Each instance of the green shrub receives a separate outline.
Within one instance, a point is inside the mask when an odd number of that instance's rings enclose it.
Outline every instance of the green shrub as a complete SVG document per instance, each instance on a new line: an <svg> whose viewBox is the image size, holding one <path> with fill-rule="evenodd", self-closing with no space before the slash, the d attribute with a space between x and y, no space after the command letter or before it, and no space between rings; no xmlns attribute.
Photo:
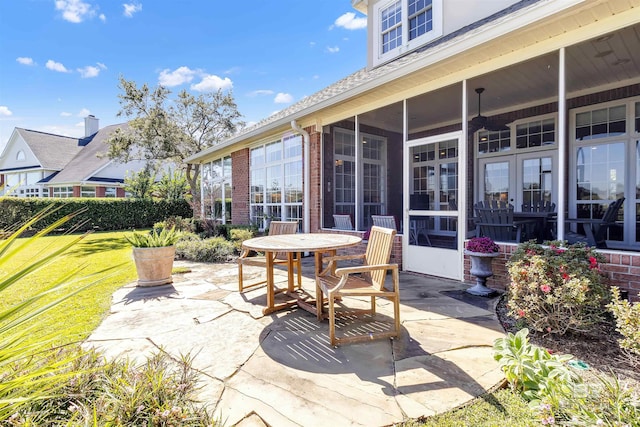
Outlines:
<svg viewBox="0 0 640 427"><path fill-rule="evenodd" d="M640 303L634 303L632 304L628 301L620 299L620 292L618 287L612 287L612 301L607 306L614 316L616 321L616 329L625 337L619 341L620 346L640 356Z"/></svg>
<svg viewBox="0 0 640 427"><path fill-rule="evenodd" d="M573 394L576 386L582 382L581 378L577 375L567 366L567 362L574 357L570 355L551 355L547 350L529 343L528 336L529 330L525 327L515 334L509 333L506 337L496 339L494 343L494 359L498 361L512 390L520 394L535 407L543 401L553 403L553 407L558 408L562 396Z"/></svg>
<svg viewBox="0 0 640 427"><path fill-rule="evenodd" d="M589 331L603 319L608 293L599 265L603 257L592 248L580 243L561 247L562 242L550 242L549 247L530 242L519 245L507 265L511 282L507 290L509 313L521 319L531 328L537 331L562 335L568 331L581 332Z"/></svg>
<svg viewBox="0 0 640 427"><path fill-rule="evenodd" d="M41 426L74 425L110 425L119 426L148 425L167 426L171 425L190 426L215 425L210 415L196 401L198 372L192 369L190 358L184 357L178 361L173 359L166 353L160 352L152 356L142 365L137 366L124 359L108 362L99 353L70 348L59 351L48 361L48 365L55 364L56 360L70 358L75 361L63 370L67 377L60 381L58 393L54 396L25 405L12 414L5 425L36 425Z"/></svg>
<svg viewBox="0 0 640 427"><path fill-rule="evenodd" d="M103 231L150 228L156 223L172 216L179 216L185 218L192 217L193 213L192 208L186 200L175 201L155 200L96 198L80 198L56 199L1 197L0 202L0 229L8 230L15 224L21 223L32 217L49 206L57 209L55 213L31 225L29 229L33 231L40 231L63 216L83 210L85 211L75 219L59 228L66 230L76 226L78 231L92 231L99 230Z"/></svg>
<svg viewBox="0 0 640 427"><path fill-rule="evenodd" d="M249 229L241 229L235 228L230 230L230 239L233 243L237 253L240 253L241 251L242 242L253 237L255 233Z"/></svg>
<svg viewBox="0 0 640 427"><path fill-rule="evenodd" d="M165 247L174 245L181 238L181 233L173 228L168 229L164 228L162 229L154 229L147 233L135 232L124 236L125 240L135 247L142 248Z"/></svg>
<svg viewBox="0 0 640 427"><path fill-rule="evenodd" d="M184 218L180 216L171 216L163 221L158 222L153 225L153 229L160 228L174 228L179 231L184 232L193 232L197 229L193 218Z"/></svg>
<svg viewBox="0 0 640 427"><path fill-rule="evenodd" d="M214 237L206 239L194 239L190 238L181 240L176 243L176 255L182 258L198 262L224 262L232 260L235 248L233 243L222 237Z"/></svg>

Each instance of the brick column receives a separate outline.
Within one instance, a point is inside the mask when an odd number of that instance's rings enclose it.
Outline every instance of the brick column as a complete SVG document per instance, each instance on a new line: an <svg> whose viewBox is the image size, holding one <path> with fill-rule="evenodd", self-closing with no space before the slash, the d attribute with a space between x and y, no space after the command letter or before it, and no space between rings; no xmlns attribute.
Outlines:
<svg viewBox="0 0 640 427"><path fill-rule="evenodd" d="M250 163L249 149L245 148L231 154L232 160L232 216L231 220L232 224L250 224L249 200L250 194L250 175L249 171Z"/></svg>

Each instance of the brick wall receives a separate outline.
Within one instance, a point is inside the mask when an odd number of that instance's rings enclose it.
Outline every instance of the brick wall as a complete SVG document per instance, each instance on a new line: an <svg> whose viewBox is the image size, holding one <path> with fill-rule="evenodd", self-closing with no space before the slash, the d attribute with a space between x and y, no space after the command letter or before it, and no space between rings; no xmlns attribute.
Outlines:
<svg viewBox="0 0 640 427"><path fill-rule="evenodd" d="M605 260L601 265L601 269L609 280L609 284L620 288L629 292L629 299L632 301L640 301L639 292L640 294L640 254L636 253L615 251L599 250L597 251L603 255ZM501 290L505 290L510 282L509 276L507 271L506 264L512 253L516 250L517 246L508 244L499 244L501 250L499 256L493 259L493 276L487 279L486 283L488 287ZM471 262L469 256L465 255L464 260L464 281L470 283L474 283L476 279L469 272L471 266Z"/></svg>
<svg viewBox="0 0 640 427"><path fill-rule="evenodd" d="M250 223L249 200L250 195L249 168L250 157L248 148L244 148L231 154L232 162L232 215L231 222L234 224L242 224L246 225Z"/></svg>

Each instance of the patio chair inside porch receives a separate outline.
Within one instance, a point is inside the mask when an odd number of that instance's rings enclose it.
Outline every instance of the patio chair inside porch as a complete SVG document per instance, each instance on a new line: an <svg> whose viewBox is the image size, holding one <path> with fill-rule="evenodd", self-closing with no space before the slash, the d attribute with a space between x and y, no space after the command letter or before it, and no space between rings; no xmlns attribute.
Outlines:
<svg viewBox="0 0 640 427"><path fill-rule="evenodd" d="M397 230L397 225L396 221L395 216L389 215L371 215L373 226L377 226L394 230Z"/></svg>
<svg viewBox="0 0 640 427"><path fill-rule="evenodd" d="M346 230L354 230L353 224L351 219L351 215L347 214L333 214L334 223L334 227L335 229Z"/></svg>
<svg viewBox="0 0 640 427"><path fill-rule="evenodd" d="M247 265L260 267L264 266L266 272L266 258L263 256L249 257L250 251L244 249L238 260L238 281L239 291L242 292L247 289L251 289L261 285L266 284L266 279L250 284L245 284L244 280L243 267ZM288 256L293 255L293 266L297 275L297 287L301 289L302 283L301 254L273 253L273 261L274 265L284 265L288 264ZM295 234L298 230L298 221L271 221L269 227L269 235Z"/></svg>
<svg viewBox="0 0 640 427"><path fill-rule="evenodd" d="M514 221L514 207L511 205L503 205L494 201L487 202L479 202L474 205L476 216L475 221L477 237L488 237L495 241L506 242L521 243L525 234L524 232L526 227L536 223L531 220Z"/></svg>
<svg viewBox="0 0 640 427"><path fill-rule="evenodd" d="M565 240L571 244L579 242L583 242L590 246L594 246L598 248L606 248L607 231L616 224L619 211L625 199L626 198L622 197L609 204L601 219L577 218L565 219L566 223L577 225L577 231L565 231Z"/></svg>
<svg viewBox="0 0 640 427"><path fill-rule="evenodd" d="M329 333L331 345L335 346L344 343L369 341L373 339L397 337L400 331L399 302L399 279L398 264L389 264L394 241L396 230L373 226L370 235L365 253L356 255L344 255L325 258L329 265L316 276L316 304L318 319L324 319L326 312L324 306L325 296L328 303ZM393 304L394 322L392 330L375 331L371 329L378 329L377 325L372 328L360 327L350 331L345 327L341 338L336 337L336 317L344 316L351 317L366 314L374 315L376 311L376 297L381 297L391 300ZM343 297L370 297L370 308L355 310L344 306L348 301ZM360 259L364 264L359 266L337 268L340 261L351 261ZM388 271L392 272L392 289L385 288L385 281ZM336 301L339 301L344 310L336 311Z"/></svg>

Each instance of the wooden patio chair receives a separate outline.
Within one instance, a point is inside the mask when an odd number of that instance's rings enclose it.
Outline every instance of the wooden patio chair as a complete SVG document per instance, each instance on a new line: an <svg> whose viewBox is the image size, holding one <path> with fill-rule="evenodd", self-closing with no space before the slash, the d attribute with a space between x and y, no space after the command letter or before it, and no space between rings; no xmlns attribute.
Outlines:
<svg viewBox="0 0 640 427"><path fill-rule="evenodd" d="M397 230L397 226L395 216L389 215L371 215L373 226L377 226L394 230Z"/></svg>
<svg viewBox="0 0 640 427"><path fill-rule="evenodd" d="M622 197L609 204L607 209L601 219L577 218L569 219L565 219L565 223L574 223L582 226L583 234L577 232L567 231L565 234L565 239L568 243L573 244L579 242L583 242L590 246L594 246L598 248L607 248L606 244L607 232L611 226L615 225L619 211L625 199L626 198Z"/></svg>
<svg viewBox="0 0 640 427"><path fill-rule="evenodd" d="M333 214L334 222L334 227L335 229L346 230L354 230L353 224L351 219L351 215L347 214Z"/></svg>
<svg viewBox="0 0 640 427"><path fill-rule="evenodd" d="M327 258L328 266L316 276L316 307L319 320L325 317L324 307L324 295L328 303L329 332L331 345L335 346L344 343L368 341L372 339L395 337L399 335L400 328L399 305L399 281L398 264L389 264L389 262L397 230L373 226L370 235L365 254L336 256ZM349 316L356 316L362 314L376 314L376 297L383 297L389 299L393 302L394 316L394 330L371 333L358 334L354 331L346 332L343 337L337 339L335 331L336 311L335 303L337 299L345 303L344 297L370 297L370 308L363 310L348 310L345 314ZM338 261L350 261L361 260L363 265L351 267L336 268ZM385 289L385 279L389 270L392 272L392 290Z"/></svg>
<svg viewBox="0 0 640 427"><path fill-rule="evenodd" d="M249 257L250 250L244 250L238 259L238 281L239 291L242 292L247 289L251 289L261 285L266 284L266 279L252 284L244 285L243 266L247 265L254 266L262 266L266 267L266 258L263 256ZM269 235L295 234L298 230L298 221L271 221L269 227ZM288 255L294 256L293 263L297 275L297 287L301 288L302 284L301 279L301 253L290 254L284 253L273 253L274 265L282 265L288 263Z"/></svg>
<svg viewBox="0 0 640 427"><path fill-rule="evenodd" d="M528 225L536 222L529 220L518 221L514 221L513 216L514 208L511 204L504 207L497 207L501 206L493 200L488 203L477 203L474 207L476 214L476 237L484 236L500 242L509 242L522 243L523 229Z"/></svg>

